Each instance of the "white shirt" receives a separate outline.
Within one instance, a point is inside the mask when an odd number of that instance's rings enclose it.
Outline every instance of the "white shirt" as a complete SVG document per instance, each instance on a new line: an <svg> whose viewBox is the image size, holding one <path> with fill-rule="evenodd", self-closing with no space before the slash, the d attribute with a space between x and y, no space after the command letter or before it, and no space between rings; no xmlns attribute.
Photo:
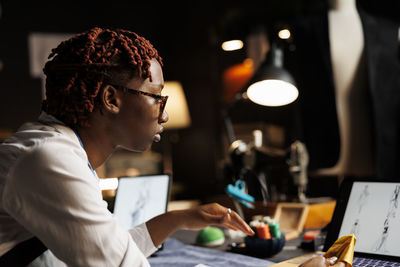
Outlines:
<svg viewBox="0 0 400 267"><path fill-rule="evenodd" d="M42 113L37 123L26 123L11 137L4 141L0 146L0 255L4 254L19 243L34 236L38 238L50 249L30 264L30 266L150 266L146 258L156 250L145 224L140 225L128 232L118 225L116 220L107 208L107 203L103 200L97 177L93 174L88 166L88 159L86 154L73 130L46 113Z"/></svg>

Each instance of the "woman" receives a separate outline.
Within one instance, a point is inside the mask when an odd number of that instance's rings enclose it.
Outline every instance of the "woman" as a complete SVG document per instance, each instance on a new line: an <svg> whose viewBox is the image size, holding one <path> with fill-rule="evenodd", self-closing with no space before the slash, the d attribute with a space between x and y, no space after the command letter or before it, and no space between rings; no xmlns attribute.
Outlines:
<svg viewBox="0 0 400 267"><path fill-rule="evenodd" d="M153 142L160 141L164 123L169 119L164 109L168 97L160 94L164 84L161 59L157 52L147 40L130 31L95 28L63 42L53 50L44 69L46 77L46 96L38 122L25 124L0 146L0 216L0 250L1 260L23 261L32 266L150 266L146 258L171 234L178 229L199 229L211 225L219 225L253 235L251 228L234 212L218 204L204 205L193 209L167 212L129 231L123 230L112 216L102 198L95 170L118 148L141 152L149 149Z"/></svg>

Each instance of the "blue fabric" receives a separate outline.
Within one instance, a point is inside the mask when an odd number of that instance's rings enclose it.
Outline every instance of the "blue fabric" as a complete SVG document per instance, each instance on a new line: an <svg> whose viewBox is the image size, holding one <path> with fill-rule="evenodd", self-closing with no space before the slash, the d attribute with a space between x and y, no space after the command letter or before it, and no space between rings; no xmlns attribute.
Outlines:
<svg viewBox="0 0 400 267"><path fill-rule="evenodd" d="M193 267L199 264L206 265L212 267L254 267L269 266L273 264L273 262L238 254L220 251L215 249L206 248L183 244L183 243L175 239L170 238L165 241L163 250L160 251L154 256L148 259L152 267L163 266L186 267Z"/></svg>

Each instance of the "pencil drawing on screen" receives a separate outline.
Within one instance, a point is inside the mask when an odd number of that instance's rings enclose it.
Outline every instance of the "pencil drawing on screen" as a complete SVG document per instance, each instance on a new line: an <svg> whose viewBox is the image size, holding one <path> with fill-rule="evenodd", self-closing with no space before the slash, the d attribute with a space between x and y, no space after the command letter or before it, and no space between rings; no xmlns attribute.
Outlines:
<svg viewBox="0 0 400 267"><path fill-rule="evenodd" d="M370 193L368 189L368 185L365 185L363 190L360 194L358 200L358 205L359 205L357 210L358 212L356 219L355 219L351 229L351 233L352 233L357 237L359 236L360 224L360 222L359 217L363 210L363 208L366 204L368 200Z"/></svg>
<svg viewBox="0 0 400 267"><path fill-rule="evenodd" d="M398 209L398 203L400 190L400 186L396 186L396 187L392 193L389 202L388 210L386 216L385 220L384 218L383 226L377 241L375 243L373 249L374 251L387 252L389 251L387 247L387 241L389 237L391 229L396 225L393 225L393 219L397 217L396 216Z"/></svg>
<svg viewBox="0 0 400 267"><path fill-rule="evenodd" d="M142 182L141 186L141 190L135 190L134 192L136 195L131 199L133 199L131 207L131 221L130 226L133 227L145 221L146 220L145 216L147 215L145 214L146 208L146 204L149 203L150 191L150 185Z"/></svg>

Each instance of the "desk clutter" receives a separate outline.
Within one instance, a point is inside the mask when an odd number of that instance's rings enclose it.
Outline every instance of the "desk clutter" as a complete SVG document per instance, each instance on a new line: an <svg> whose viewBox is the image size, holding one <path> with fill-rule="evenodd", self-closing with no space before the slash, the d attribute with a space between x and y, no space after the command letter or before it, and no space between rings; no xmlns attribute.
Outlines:
<svg viewBox="0 0 400 267"><path fill-rule="evenodd" d="M200 231L199 232L196 239L196 244L201 246L210 247L214 247L223 245L225 241L225 236L222 230L217 227L210 226L205 228Z"/></svg>
<svg viewBox="0 0 400 267"><path fill-rule="evenodd" d="M256 234L255 236L246 236L243 241L245 242L233 243L229 246L228 250L235 253L238 253L260 258L265 258L270 257L280 252L283 248L285 244L285 236L281 233L279 222L276 221L267 216L254 216L252 220L249 224L250 226Z"/></svg>
<svg viewBox="0 0 400 267"><path fill-rule="evenodd" d="M262 214L262 216L269 216L280 224L280 229L285 235L286 240L290 240L298 238L304 230L317 229L325 228L331 220L336 205L336 201L330 198L317 198L313 199L309 199L309 203L279 202L270 202L266 205L261 201L254 201L252 204L255 208L247 208L246 206L242 206L243 213L242 217L248 222L252 220L254 216ZM211 203L215 202L238 212L232 198L223 196L215 196L206 199L205 203Z"/></svg>
<svg viewBox="0 0 400 267"><path fill-rule="evenodd" d="M274 220L268 216L254 216L251 222L250 221L250 226L256 234L257 238L267 239L274 238L280 238L283 236L282 235L279 222Z"/></svg>

